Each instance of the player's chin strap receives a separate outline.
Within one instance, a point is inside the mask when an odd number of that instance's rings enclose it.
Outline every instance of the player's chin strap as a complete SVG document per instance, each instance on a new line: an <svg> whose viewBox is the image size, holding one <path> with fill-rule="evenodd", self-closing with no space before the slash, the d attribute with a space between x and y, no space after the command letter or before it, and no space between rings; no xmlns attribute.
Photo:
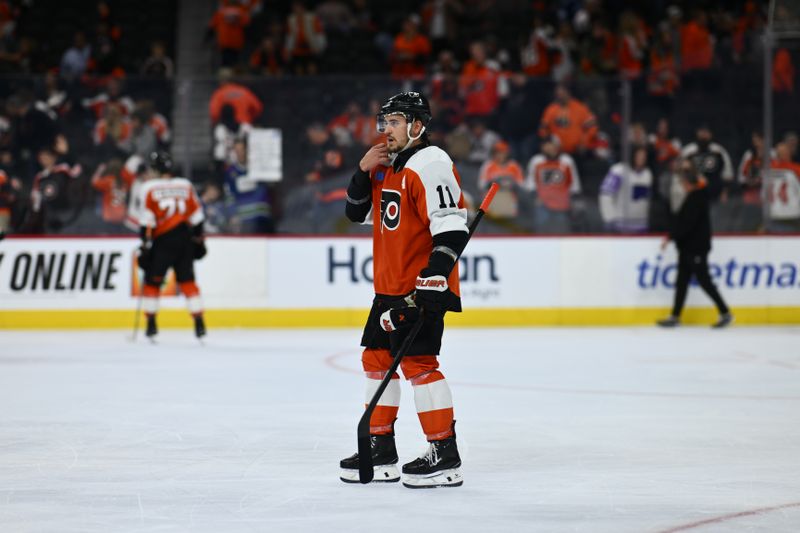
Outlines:
<svg viewBox="0 0 800 533"><path fill-rule="evenodd" d="M423 135L426 130L426 126L422 126L419 134L415 137L412 136L411 131L413 125L413 121L407 124L407 132L408 140L405 146L399 151L402 152L410 147L414 141L418 140Z"/></svg>

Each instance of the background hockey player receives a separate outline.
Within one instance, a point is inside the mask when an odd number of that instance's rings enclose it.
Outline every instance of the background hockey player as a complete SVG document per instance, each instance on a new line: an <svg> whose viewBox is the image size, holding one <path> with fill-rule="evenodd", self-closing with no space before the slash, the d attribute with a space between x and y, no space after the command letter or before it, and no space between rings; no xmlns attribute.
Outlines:
<svg viewBox="0 0 800 533"><path fill-rule="evenodd" d="M147 319L146 335L152 339L157 333L156 317L160 287L169 268L173 269L181 292L186 297L188 309L194 320L195 334L199 338L206 334L199 289L195 281L193 261L206 255L203 232L204 212L196 192L190 182L183 178L172 177L172 159L166 152L154 152L150 158L151 172L155 173L155 179L147 180L142 188L142 204L140 233L142 240L138 261L145 274L142 306Z"/></svg>
<svg viewBox="0 0 800 533"><path fill-rule="evenodd" d="M452 397L437 360L440 349L446 311L461 311L457 267L450 270L468 240L467 218L458 174L450 157L442 149L430 145L425 132L431 117L427 100L420 93L408 92L393 96L383 105L378 115L378 130L386 136L386 142L372 146L362 159L347 191L346 215L353 221L373 224L374 286L376 295L362 337L362 362L367 380L367 400L371 398L392 362L394 356L408 331L404 326L414 323L422 309L425 323L401 363L402 374L412 383L418 416L429 445L427 454L402 466L404 485L411 488L462 485L462 478L454 428ZM379 401L370 421L370 429L375 481L399 481L393 428L400 400L399 376L395 375ZM346 482L358 482L358 458L357 454L341 461L341 479ZM417 307L407 307L412 295Z"/></svg>

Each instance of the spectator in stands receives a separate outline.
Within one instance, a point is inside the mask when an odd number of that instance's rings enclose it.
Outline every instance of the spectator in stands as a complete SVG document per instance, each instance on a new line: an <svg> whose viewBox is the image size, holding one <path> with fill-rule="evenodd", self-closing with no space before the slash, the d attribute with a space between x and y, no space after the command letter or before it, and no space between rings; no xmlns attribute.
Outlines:
<svg viewBox="0 0 800 533"><path fill-rule="evenodd" d="M770 221L769 230L780 233L795 233L800 232L800 164L793 162L791 158L791 149L784 143L778 143L775 148L775 159L771 162L770 181Z"/></svg>
<svg viewBox="0 0 800 533"><path fill-rule="evenodd" d="M83 183L80 179L82 171L80 165L71 165L63 161L59 162L59 155L51 147L41 147L37 153L37 159L41 167L41 171L35 175L31 190L30 213L24 224L24 232L37 233L57 233L75 221L81 215L86 197Z"/></svg>
<svg viewBox="0 0 800 533"><path fill-rule="evenodd" d="M227 104L233 106L236 121L241 124L246 123L251 125L255 124L263 111L263 104L253 92L245 86L232 81L232 72L228 69L221 69L219 75L220 85L213 93L209 103L209 112L213 123L219 122L222 108Z"/></svg>
<svg viewBox="0 0 800 533"><path fill-rule="evenodd" d="M5 74L18 74L31 72L32 66L32 57L34 50L33 43L31 39L23 37L18 39L0 39L0 73Z"/></svg>
<svg viewBox="0 0 800 533"><path fill-rule="evenodd" d="M617 44L615 36L602 19L593 20L590 35L582 39L579 46L580 70L584 75L593 76L597 75L601 76L610 75L616 71L617 65Z"/></svg>
<svg viewBox="0 0 800 533"><path fill-rule="evenodd" d="M690 159L696 168L708 182L708 190L712 202L721 201L726 202L734 179L734 173L730 157L726 149L713 141L713 135L709 126L702 125L696 129L696 141L685 146L681 153L681 157Z"/></svg>
<svg viewBox="0 0 800 533"><path fill-rule="evenodd" d="M544 140L541 146L541 153L536 155L530 160L527 170L527 187L535 193L535 228L538 233L569 233L571 229L571 218L570 213L574 199L581 193L580 177L574 161L570 155L560 152L559 140L556 136Z"/></svg>
<svg viewBox="0 0 800 533"><path fill-rule="evenodd" d="M519 163L510 157L510 147L505 141L499 141L493 146L491 158L483 163L478 173L478 186L479 190L486 190L492 183L498 183L500 187L488 212L492 216L498 218L513 218L518 215L519 209L517 191L525 185L525 178L524 173Z"/></svg>
<svg viewBox="0 0 800 533"><path fill-rule="evenodd" d="M430 37L433 54L437 54L443 50L450 48L457 42L458 28L458 18L463 14L465 7L461 0L427 0L423 5L421 11L422 23L426 33Z"/></svg>
<svg viewBox="0 0 800 533"><path fill-rule="evenodd" d="M214 127L213 134L214 142L213 153L213 157L218 175L222 175L225 167L230 161L234 144L237 139L245 138L252 127L249 123L241 123L236 120L235 111L232 105L228 104L222 106L219 118Z"/></svg>
<svg viewBox="0 0 800 533"><path fill-rule="evenodd" d="M571 155L586 151L591 144L598 131L596 119L594 115L585 104L574 98L567 87L560 83L555 89L555 101L546 108L541 119L539 130L539 136L544 139L554 136L559 139L561 151Z"/></svg>
<svg viewBox="0 0 800 533"><path fill-rule="evenodd" d="M791 160L794 162L800 162L799 157L800 159L800 135L793 131L788 131L790 132L785 133L782 140L787 146L790 152Z"/></svg>
<svg viewBox="0 0 800 533"><path fill-rule="evenodd" d="M7 1L3 1L0 5L0 39L4 40L13 38L17 25L17 20L20 14L20 7L14 3Z"/></svg>
<svg viewBox="0 0 800 533"><path fill-rule="evenodd" d="M368 145L375 137L376 130L370 117L363 113L360 105L355 100L348 103L344 113L337 116L329 122L328 129L332 135L338 147L347 147L355 145L362 146Z"/></svg>
<svg viewBox="0 0 800 533"><path fill-rule="evenodd" d="M484 120L479 117L473 117L468 120L469 125L466 131L470 149L467 157L467 161L477 164L482 164L490 158L492 150L497 143L501 140L500 136L493 130L488 128Z"/></svg>
<svg viewBox="0 0 800 533"><path fill-rule="evenodd" d="M262 39L259 45L251 54L249 60L250 69L253 74L267 76L277 76L282 74L285 66L284 55L273 37L269 35L265 35Z"/></svg>
<svg viewBox="0 0 800 533"><path fill-rule="evenodd" d="M106 164L99 165L94 174L91 181L92 187L100 193L101 217L104 224L100 230L104 233L121 233L126 232L124 224L127 214L127 206L126 202L128 190L128 185L121 177L122 161L115 158Z"/></svg>
<svg viewBox="0 0 800 533"><path fill-rule="evenodd" d="M287 19L286 39L284 51L291 70L298 75L318 73L318 63L327 46L327 38L320 20L314 13L307 11L304 1L296 0L292 2L292 11Z"/></svg>
<svg viewBox="0 0 800 533"><path fill-rule="evenodd" d="M553 80L559 83L566 83L573 79L575 67L573 60L574 51L577 46L571 24L567 20L562 20L558 26L558 30L552 41L552 46L555 51L552 71L553 75Z"/></svg>
<svg viewBox="0 0 800 533"><path fill-rule="evenodd" d="M436 119L434 124L438 124L446 131L450 131L463 122L464 118L464 105L460 95L458 64L453 53L448 50L442 50L439 54L438 60L433 67L433 73L430 79L430 89L425 93L430 95L430 104L433 115Z"/></svg>
<svg viewBox="0 0 800 533"><path fill-rule="evenodd" d="M714 55L714 41L708 29L708 17L705 11L701 9L695 9L692 19L681 28L681 60L683 72L689 72L693 70L707 70L712 67Z"/></svg>
<svg viewBox="0 0 800 533"><path fill-rule="evenodd" d="M150 55L141 66L140 73L143 77L162 79L171 79L174 75L174 64L171 58L168 57L164 41L156 40L151 45L151 50Z"/></svg>
<svg viewBox="0 0 800 533"><path fill-rule="evenodd" d="M419 32L420 19L418 15L412 14L404 20L402 32L395 37L392 52L390 58L392 76L397 79L420 79L425 75L427 62L431 53L431 44L427 37Z"/></svg>
<svg viewBox="0 0 800 533"><path fill-rule="evenodd" d="M220 55L220 62L222 67L234 67L239 63L241 54L245 44L245 28L250 24L250 16L247 8L235 0L221 0L218 8L210 20L208 26L207 38L212 33L216 35L216 42Z"/></svg>
<svg viewBox="0 0 800 533"><path fill-rule="evenodd" d="M700 91L707 90L708 74L713 65L714 59L714 40L708 29L708 18L706 12L701 9L696 9L691 20L681 28L681 68L684 75L685 87L694 91Z"/></svg>
<svg viewBox="0 0 800 533"><path fill-rule="evenodd" d="M608 231L624 233L642 233L647 231L650 212L650 200L652 193L653 175L648 165L648 154L646 146L639 146L633 150L632 159L632 165L622 162L613 165L604 179L600 189L599 204L602 219Z"/></svg>
<svg viewBox="0 0 800 533"><path fill-rule="evenodd" d="M66 115L71 108L71 102L62 86L61 81L57 74L52 71L50 71L45 74L42 86L37 94L37 100L36 107L58 117L62 117Z"/></svg>
<svg viewBox="0 0 800 533"><path fill-rule="evenodd" d="M108 23L102 21L97 24L91 50L91 59L92 71L98 74L105 75L111 74L118 66L116 46L116 40Z"/></svg>
<svg viewBox="0 0 800 533"><path fill-rule="evenodd" d="M149 100L142 100L136 103L136 108L141 114L146 124L154 131L159 148L163 149L167 149L172 140L170 127L166 117L156 111L154 103Z"/></svg>
<svg viewBox="0 0 800 533"><path fill-rule="evenodd" d="M98 94L93 97L83 99L81 102L84 108L89 109L94 113L95 117L99 119L105 116L108 107L117 107L122 115L128 115L133 112L135 106L133 101L128 95L124 94L124 89L123 82L119 77L112 76L107 79L105 91Z"/></svg>
<svg viewBox="0 0 800 533"><path fill-rule="evenodd" d="M755 231L761 226L762 216L763 171L764 141L760 131L754 131L751 135L750 145L743 155L737 170L737 180L742 193L742 209L740 223L735 229L739 231Z"/></svg>
<svg viewBox="0 0 800 533"><path fill-rule="evenodd" d="M21 183L8 175L4 170L0 169L0 235L12 232L12 224L17 206L17 201L20 196L21 190Z"/></svg>
<svg viewBox="0 0 800 533"><path fill-rule="evenodd" d="M326 34L349 35L356 24L355 19L349 5L341 0L325 0L316 6L315 13L321 22Z"/></svg>
<svg viewBox="0 0 800 533"><path fill-rule="evenodd" d="M306 128L306 144L303 151L303 159L309 162L304 173L305 182L318 182L341 173L344 168L344 157L328 130L322 123L314 122Z"/></svg>
<svg viewBox="0 0 800 533"><path fill-rule="evenodd" d="M128 154L132 155L136 154L144 158L156 151L158 147L158 141L155 131L149 126L149 118L145 112L140 109L132 114L130 118L130 135L126 138L120 140L118 144L121 149Z"/></svg>
<svg viewBox="0 0 800 533"><path fill-rule="evenodd" d="M666 23L661 23L659 27L649 54L649 65L647 77L647 90L651 103L657 110L659 115L668 117L671 113L673 103L680 80L678 59L675 55L675 48L671 40L672 34L669 27Z"/></svg>
<svg viewBox="0 0 800 533"><path fill-rule="evenodd" d="M546 77L551 76L554 50L552 48L551 40L553 31L551 27L545 24L543 18L539 15L535 15L533 21L532 28L527 42L521 51L520 58L520 62L524 73L529 76L536 77Z"/></svg>
<svg viewBox="0 0 800 533"><path fill-rule="evenodd" d="M671 162L680 155L681 147L680 139L671 136L670 129L670 125L668 119L662 117L658 120L655 133L648 135L648 141L655 155L655 163L654 168L655 174L659 174L665 170L669 169Z"/></svg>
<svg viewBox="0 0 800 533"><path fill-rule="evenodd" d="M46 112L35 107L32 94L26 91L22 91L11 96L6 103L6 108L11 124L10 148L15 158L26 168L23 174L30 178L33 174L35 156L42 148L53 148L61 134L57 122Z"/></svg>
<svg viewBox="0 0 800 533"><path fill-rule="evenodd" d="M470 60L466 62L461 73L460 84L465 104L465 112L468 117L479 117L487 124L492 125L495 113L500 103L501 95L505 93L499 65L495 61L488 59L485 44L479 40L469 44Z"/></svg>
<svg viewBox="0 0 800 533"><path fill-rule="evenodd" d="M71 83L79 79L87 71L91 57L91 47L88 43L84 32L79 31L74 34L72 47L66 50L63 55L60 62L60 73L61 77Z"/></svg>
<svg viewBox="0 0 800 533"><path fill-rule="evenodd" d="M795 85L795 70L790 53L786 48L780 48L775 52L775 56L773 61L772 82L773 93L782 93L793 94Z"/></svg>
<svg viewBox="0 0 800 533"><path fill-rule="evenodd" d="M269 187L266 182L256 180L248 176L247 159L247 144L245 139L239 139L234 143L233 152L233 161L226 167L224 180L226 201L228 205L228 219L231 230L236 233L251 234L265 234L274 232L271 202Z"/></svg>
<svg viewBox="0 0 800 533"><path fill-rule="evenodd" d="M122 112L119 106L106 106L105 116L96 122L93 133L93 140L95 145L99 147L103 147L113 153L118 150L125 150L126 144L129 140L132 134L132 126L131 122Z"/></svg>
<svg viewBox="0 0 800 533"><path fill-rule="evenodd" d="M619 27L619 39L618 58L619 72L622 77L629 80L634 80L641 77L643 70L643 63L645 55L645 48L647 44L647 40L641 20L632 11L626 11L620 16Z"/></svg>

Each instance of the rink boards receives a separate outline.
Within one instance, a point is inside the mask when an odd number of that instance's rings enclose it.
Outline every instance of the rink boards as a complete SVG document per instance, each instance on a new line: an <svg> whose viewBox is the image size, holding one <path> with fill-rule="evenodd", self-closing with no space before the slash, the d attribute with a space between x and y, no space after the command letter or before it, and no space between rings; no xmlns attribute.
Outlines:
<svg viewBox="0 0 800 533"><path fill-rule="evenodd" d="M676 274L674 247L661 254L657 237L486 237L473 238L461 260L460 269L464 313L448 315L449 324L465 326L597 325L649 324L669 311ZM346 327L362 325L372 294L372 248L370 238L329 236L325 237L208 237L209 256L195 264L210 326L223 327ZM123 328L132 326L140 288L140 275L133 260L138 241L133 238L8 238L0 244L0 328ZM716 237L710 260L712 276L735 313L739 324L800 323L800 236ZM189 320L172 277L165 283L160 320L162 327L189 327ZM715 314L704 294L697 287L689 292L685 322L711 322Z"/></svg>

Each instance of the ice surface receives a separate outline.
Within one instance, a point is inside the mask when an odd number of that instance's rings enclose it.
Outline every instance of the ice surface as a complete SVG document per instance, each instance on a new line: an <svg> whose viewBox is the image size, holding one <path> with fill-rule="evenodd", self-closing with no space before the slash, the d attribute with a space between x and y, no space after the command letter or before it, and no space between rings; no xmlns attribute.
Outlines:
<svg viewBox="0 0 800 533"><path fill-rule="evenodd" d="M125 332L0 332L0 532L404 532L608 532L727 531L800 532L800 328L738 328L722 331L694 328L665 331L651 328L447 330L441 362L453 390L465 481L463 488L412 491L399 485L345 485L338 480L338 460L356 451L356 427L363 401L357 330L213 330L203 347L186 331L163 331L158 345L128 342ZM403 383L403 399L397 427L400 461L410 460L425 449L408 383Z"/></svg>

